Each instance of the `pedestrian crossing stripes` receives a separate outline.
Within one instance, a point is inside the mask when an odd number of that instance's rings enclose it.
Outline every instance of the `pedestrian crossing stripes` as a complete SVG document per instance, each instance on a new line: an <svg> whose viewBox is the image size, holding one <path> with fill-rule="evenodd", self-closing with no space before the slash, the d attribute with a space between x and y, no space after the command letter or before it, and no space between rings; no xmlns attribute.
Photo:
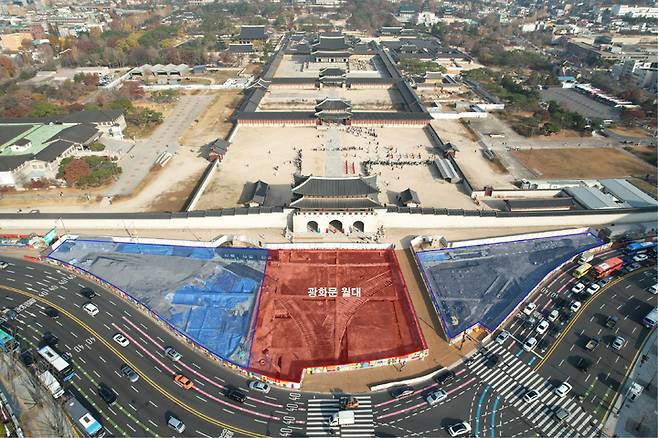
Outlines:
<svg viewBox="0 0 658 438"><path fill-rule="evenodd" d="M374 437L375 428L374 430L372 404L370 396L358 396L354 397L360 402L358 408L353 409L355 420L354 424L341 426L332 430L329 426L329 421L333 414L339 412L339 398L323 399L312 399L308 401L306 425L306 436L313 437L351 437L355 438L366 437Z"/></svg>
<svg viewBox="0 0 658 438"><path fill-rule="evenodd" d="M545 379L531 369L528 365L506 349L503 345L496 343L490 343L472 357L468 365L471 371L484 381L510 404L514 406L535 428L550 437L593 436L599 435L599 431L592 416L585 411L582 407L573 397L567 396L561 398L554 393L554 387ZM536 400L530 403L525 402L522 398L525 393L532 389L537 390L540 395ZM553 413L559 408L566 410L569 415L564 421L559 421ZM488 366L488 357L493 354L499 355L499 362L493 367Z"/></svg>

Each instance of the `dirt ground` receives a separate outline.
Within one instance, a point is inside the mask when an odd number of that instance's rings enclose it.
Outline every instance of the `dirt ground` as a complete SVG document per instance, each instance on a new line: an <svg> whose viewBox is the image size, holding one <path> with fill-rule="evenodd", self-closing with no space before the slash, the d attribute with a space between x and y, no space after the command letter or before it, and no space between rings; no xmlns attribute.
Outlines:
<svg viewBox="0 0 658 438"><path fill-rule="evenodd" d="M326 88L321 90L276 90L268 91L262 100L259 106L259 110L264 111L285 111L298 110L313 111L317 101L325 97L345 99L349 101L354 111L363 110L392 110L398 106L403 102L402 98L398 91L394 89L358 89Z"/></svg>
<svg viewBox="0 0 658 438"><path fill-rule="evenodd" d="M645 145L640 146L636 146L624 148L624 149L651 165L656 166L658 160L656 147Z"/></svg>
<svg viewBox="0 0 658 438"><path fill-rule="evenodd" d="M183 135L180 140L181 145L185 147L190 146L199 146L210 142L217 138L225 138L233 125L230 121L230 117L241 99L241 94L239 90L227 90L225 91L217 92L214 100L206 109L199 119L199 123L194 126L189 128Z"/></svg>
<svg viewBox="0 0 658 438"><path fill-rule="evenodd" d="M389 164L373 164L369 171L377 176L378 187L380 191L379 200L382 204L397 204L397 194L410 187L416 191L424 207L474 208L473 202L457 185L443 182L432 162L438 156L424 130L420 128L369 128L376 136L371 135L365 128L332 128L323 131L312 127L241 127L237 133L224 159L198 204L197 209L228 208L241 206L251 193L252 183L261 180L270 185L270 191L264 205L281 205L290 202L293 174L324 176L342 176L347 175L351 176L363 173L362 163L368 161L385 161ZM296 160L301 153L301 167L297 167Z"/></svg>
<svg viewBox="0 0 658 438"><path fill-rule="evenodd" d="M643 138L647 137L648 133L644 129L637 127L632 128L626 127L617 127L613 128L609 128L609 130L619 135L623 136Z"/></svg>
<svg viewBox="0 0 658 438"><path fill-rule="evenodd" d="M345 371L340 373L340 382L337 386L336 373L322 373L305 375L303 385L305 390L326 392L338 389L347 392L368 391L370 386L377 384L425 375L434 370L451 365L472 351L475 346L470 340L462 345L458 343L452 346L445 340L442 328L426 291L420 275L415 267L411 250L395 250L397 259L413 304L417 319L429 350L429 355L421 360L410 361L404 366L392 365L352 371Z"/></svg>
<svg viewBox="0 0 658 438"><path fill-rule="evenodd" d="M525 166L540 178L548 178L568 179L578 178L587 179L621 177L650 174L654 174L656 169L623 151L609 148L591 148L571 149L540 149L513 151L512 154Z"/></svg>
<svg viewBox="0 0 658 438"><path fill-rule="evenodd" d="M513 187L513 177L500 165L487 159L482 155L481 148L478 142L474 140L474 136L460 121L452 120L436 120L431 122L438 135L445 141L453 144L457 147L458 151L455 157L456 162L464 173L471 184L476 189L483 189L486 184L497 188L509 188Z"/></svg>

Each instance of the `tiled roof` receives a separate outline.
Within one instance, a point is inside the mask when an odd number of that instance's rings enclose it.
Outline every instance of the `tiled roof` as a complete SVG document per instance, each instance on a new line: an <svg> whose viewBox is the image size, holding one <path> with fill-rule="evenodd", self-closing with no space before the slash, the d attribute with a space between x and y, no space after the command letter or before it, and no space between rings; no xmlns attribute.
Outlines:
<svg viewBox="0 0 658 438"><path fill-rule="evenodd" d="M354 196L363 196L373 194L377 194L379 191L376 184L376 175L364 177L323 177L309 176L305 177L301 176L295 178L295 185L292 190L294 194L298 195L323 196L327 197Z"/></svg>

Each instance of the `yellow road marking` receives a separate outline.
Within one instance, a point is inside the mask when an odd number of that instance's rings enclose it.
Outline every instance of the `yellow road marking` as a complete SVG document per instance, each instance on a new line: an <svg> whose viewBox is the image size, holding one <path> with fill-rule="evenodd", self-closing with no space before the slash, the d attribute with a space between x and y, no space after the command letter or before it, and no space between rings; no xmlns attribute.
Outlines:
<svg viewBox="0 0 658 438"><path fill-rule="evenodd" d="M646 268L640 269L626 276L620 277L614 280L599 290L587 301L586 301L577 314L566 326L544 356L533 369L534 371L538 371L559 345L563 339L569 332L573 326L584 313L586 308L595 301L606 290L622 281L645 271L650 268Z"/></svg>
<svg viewBox="0 0 658 438"><path fill-rule="evenodd" d="M4 289L24 296L29 297L53 307L76 323L85 330L95 337L102 343L112 352L125 363L138 372L140 370L111 344L105 339L97 334L92 328L65 309L40 296L10 286L0 285L0 289ZM171 401L183 409L199 418L204 420L216 426L222 427L244 435L258 437L266 438L266 436L245 430L222 422L212 418L195 409L176 398L161 387L144 373L140 372L141 377L156 390Z"/></svg>

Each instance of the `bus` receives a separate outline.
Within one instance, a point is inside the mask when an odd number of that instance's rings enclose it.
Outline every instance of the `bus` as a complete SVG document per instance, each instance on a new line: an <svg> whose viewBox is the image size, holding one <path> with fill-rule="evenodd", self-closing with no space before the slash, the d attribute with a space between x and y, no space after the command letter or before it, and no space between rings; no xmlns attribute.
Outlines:
<svg viewBox="0 0 658 438"><path fill-rule="evenodd" d="M592 274L593 278L599 280L609 276L615 272L620 271L623 266L623 260L618 257L613 257L593 267Z"/></svg>
<svg viewBox="0 0 658 438"><path fill-rule="evenodd" d="M64 405L64 409L72 419L75 424L83 433L87 437L100 438L106 436L106 431L98 420L79 402L75 396L71 396Z"/></svg>
<svg viewBox="0 0 658 438"><path fill-rule="evenodd" d="M36 350L42 358L49 364L51 369L55 375L57 377L62 381L67 381L76 376L76 374L72 366L64 359L52 348L49 346L45 346Z"/></svg>
<svg viewBox="0 0 658 438"><path fill-rule="evenodd" d="M645 327L650 329L653 328L658 320L658 307L653 309L649 313L642 321L642 323Z"/></svg>
<svg viewBox="0 0 658 438"><path fill-rule="evenodd" d="M17 351L20 347L19 341L0 327L0 348L5 352L12 353Z"/></svg>
<svg viewBox="0 0 658 438"><path fill-rule="evenodd" d="M656 242L652 242L648 241L650 242L634 242L627 245L625 249L625 253L628 254L633 254L641 250L647 250L652 249L656 247Z"/></svg>
<svg viewBox="0 0 658 438"><path fill-rule="evenodd" d="M577 279L579 279L583 277L589 272L592 267L592 265L588 263L584 263L580 265L572 272L572 276Z"/></svg>

